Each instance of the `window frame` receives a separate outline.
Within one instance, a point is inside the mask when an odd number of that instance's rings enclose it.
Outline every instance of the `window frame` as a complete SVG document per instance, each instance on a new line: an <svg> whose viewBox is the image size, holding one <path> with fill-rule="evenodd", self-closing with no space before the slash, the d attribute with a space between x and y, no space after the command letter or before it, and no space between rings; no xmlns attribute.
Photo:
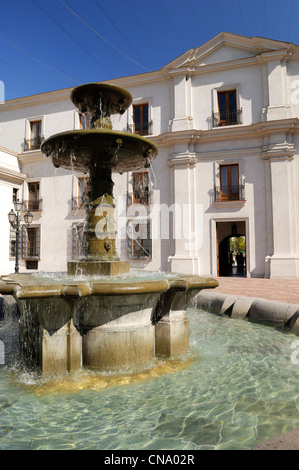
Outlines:
<svg viewBox="0 0 299 470"><path fill-rule="evenodd" d="M153 248L152 243L153 241L151 235L151 219L131 219L127 221L128 226L127 233L132 235L128 237L127 249L128 251L128 258L134 260L152 260L152 250ZM146 226L147 238L142 238L134 237L138 225L142 225ZM148 242L148 247L144 247L145 241Z"/></svg>
<svg viewBox="0 0 299 470"><path fill-rule="evenodd" d="M142 135L148 135L149 133L149 122L150 124L149 115L149 103L145 101L145 102L133 104L133 130L135 134ZM140 121L137 125L139 126L139 130L137 129L136 128L136 111L137 107L140 111ZM143 108L147 106L147 121L144 121L144 115Z"/></svg>
<svg viewBox="0 0 299 470"><path fill-rule="evenodd" d="M29 149L32 150L36 150L40 148L42 137L42 119L37 119L35 120L30 120L30 136ZM35 124L37 126L37 130L36 135L37 136L33 137L33 128Z"/></svg>
<svg viewBox="0 0 299 470"><path fill-rule="evenodd" d="M240 173L239 164L237 163L231 163L229 164L220 164L219 167L219 171L220 193L220 200L223 201L227 201L238 200L240 199L239 192L239 177ZM223 186L222 181L222 170L223 168L227 168L227 180L228 184ZM232 168L237 168L237 185L232 185ZM232 191L233 186L237 188L237 191ZM223 192L223 188L227 188L227 192Z"/></svg>
<svg viewBox="0 0 299 470"><path fill-rule="evenodd" d="M219 91L217 92L218 110L218 126L227 125L234 125L238 124L238 118L237 114L238 110L237 103L237 90L235 89L229 89L231 90L227 90ZM220 98L221 96L225 96L225 111L221 110L220 107ZM230 93L234 93L234 108L232 111L230 108L230 99L229 95ZM223 120L221 117L224 113L225 117ZM233 113L232 115L230 114Z"/></svg>

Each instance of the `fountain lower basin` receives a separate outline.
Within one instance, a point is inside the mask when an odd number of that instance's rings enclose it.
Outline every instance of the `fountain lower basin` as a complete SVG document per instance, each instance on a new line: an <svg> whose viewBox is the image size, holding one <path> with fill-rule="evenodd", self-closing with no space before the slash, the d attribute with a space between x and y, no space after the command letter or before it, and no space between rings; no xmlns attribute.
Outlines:
<svg viewBox="0 0 299 470"><path fill-rule="evenodd" d="M189 347L189 325L185 312L188 305L200 290L217 287L218 283L214 279L197 276L166 273L154 273L135 272L120 276L78 276L42 274L37 275L25 274L14 274L0 277L0 294L13 295L17 302L20 311L19 332L21 353L28 363L39 367L43 373L62 371L71 371L87 366L102 369L142 364L156 356L168 357L188 351Z"/></svg>

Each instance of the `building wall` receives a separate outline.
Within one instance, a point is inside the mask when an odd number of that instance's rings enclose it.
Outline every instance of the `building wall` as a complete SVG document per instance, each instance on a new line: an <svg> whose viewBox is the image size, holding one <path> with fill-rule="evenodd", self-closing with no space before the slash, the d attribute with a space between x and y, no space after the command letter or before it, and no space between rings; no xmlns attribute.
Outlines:
<svg viewBox="0 0 299 470"><path fill-rule="evenodd" d="M147 137L158 146L159 154L149 171L151 179L151 204L145 210L152 222L152 258L132 261L132 267L153 270L167 270L218 275L217 253L220 241L228 235L233 223L246 233L246 275L260 277L299 276L298 166L299 60L299 46L258 38L249 38L223 33L201 47L187 52L159 71L114 80L110 83L125 87L133 95L133 104L149 103L149 120L153 122L153 133ZM71 237L73 223L84 223L84 213L72 210L72 197L76 195L77 175L62 169L55 169L39 150L24 152L23 142L29 135L30 120L42 118L43 134L46 138L61 131L79 128L79 116L69 98L70 90L58 91L11 101L0 108L0 144L18 153L22 173L28 176L21 193L26 201L27 181L39 180L43 202L42 211L34 214L34 224L41 226L41 253L38 269L48 271L64 271L72 254ZM118 247L121 257L127 257L127 221L132 216L126 202L126 193L132 189L132 173L114 176L115 188L114 195L118 210ZM239 164L239 183L245 186L245 200L214 201L214 187L220 185L220 165ZM237 108L241 113L240 124L218 127L213 120L213 114L218 112L217 92L235 89L237 96ZM112 116L113 128L124 132L133 122L133 107L121 116Z"/></svg>

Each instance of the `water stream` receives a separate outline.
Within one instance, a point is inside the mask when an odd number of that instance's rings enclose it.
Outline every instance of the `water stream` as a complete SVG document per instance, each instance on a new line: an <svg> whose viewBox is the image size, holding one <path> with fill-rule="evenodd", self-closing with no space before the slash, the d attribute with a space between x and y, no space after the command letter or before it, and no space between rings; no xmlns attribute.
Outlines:
<svg viewBox="0 0 299 470"><path fill-rule="evenodd" d="M116 375L111 372L100 373L94 370L85 370L72 374L44 377L25 370L17 363L10 366L0 366L0 449L81 449L128 450L145 449L149 450L248 449L261 442L283 432L299 428L299 394L298 389L299 367L292 359L293 347L296 336L270 327L217 316L193 309L188 309L190 324L190 352L186 356L169 360L156 360L142 370L122 370Z"/></svg>

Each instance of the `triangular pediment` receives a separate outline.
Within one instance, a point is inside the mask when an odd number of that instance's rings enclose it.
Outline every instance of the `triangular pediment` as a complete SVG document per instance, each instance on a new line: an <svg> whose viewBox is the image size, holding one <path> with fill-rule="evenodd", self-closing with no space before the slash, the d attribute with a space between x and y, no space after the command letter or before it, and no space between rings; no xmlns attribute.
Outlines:
<svg viewBox="0 0 299 470"><path fill-rule="evenodd" d="M287 51L297 46L290 43L265 38L255 37L250 38L226 32L223 32L198 48L191 49L186 52L168 64L163 69L164 71L185 68L197 68L207 65L217 64L254 57L263 54L281 51Z"/></svg>

